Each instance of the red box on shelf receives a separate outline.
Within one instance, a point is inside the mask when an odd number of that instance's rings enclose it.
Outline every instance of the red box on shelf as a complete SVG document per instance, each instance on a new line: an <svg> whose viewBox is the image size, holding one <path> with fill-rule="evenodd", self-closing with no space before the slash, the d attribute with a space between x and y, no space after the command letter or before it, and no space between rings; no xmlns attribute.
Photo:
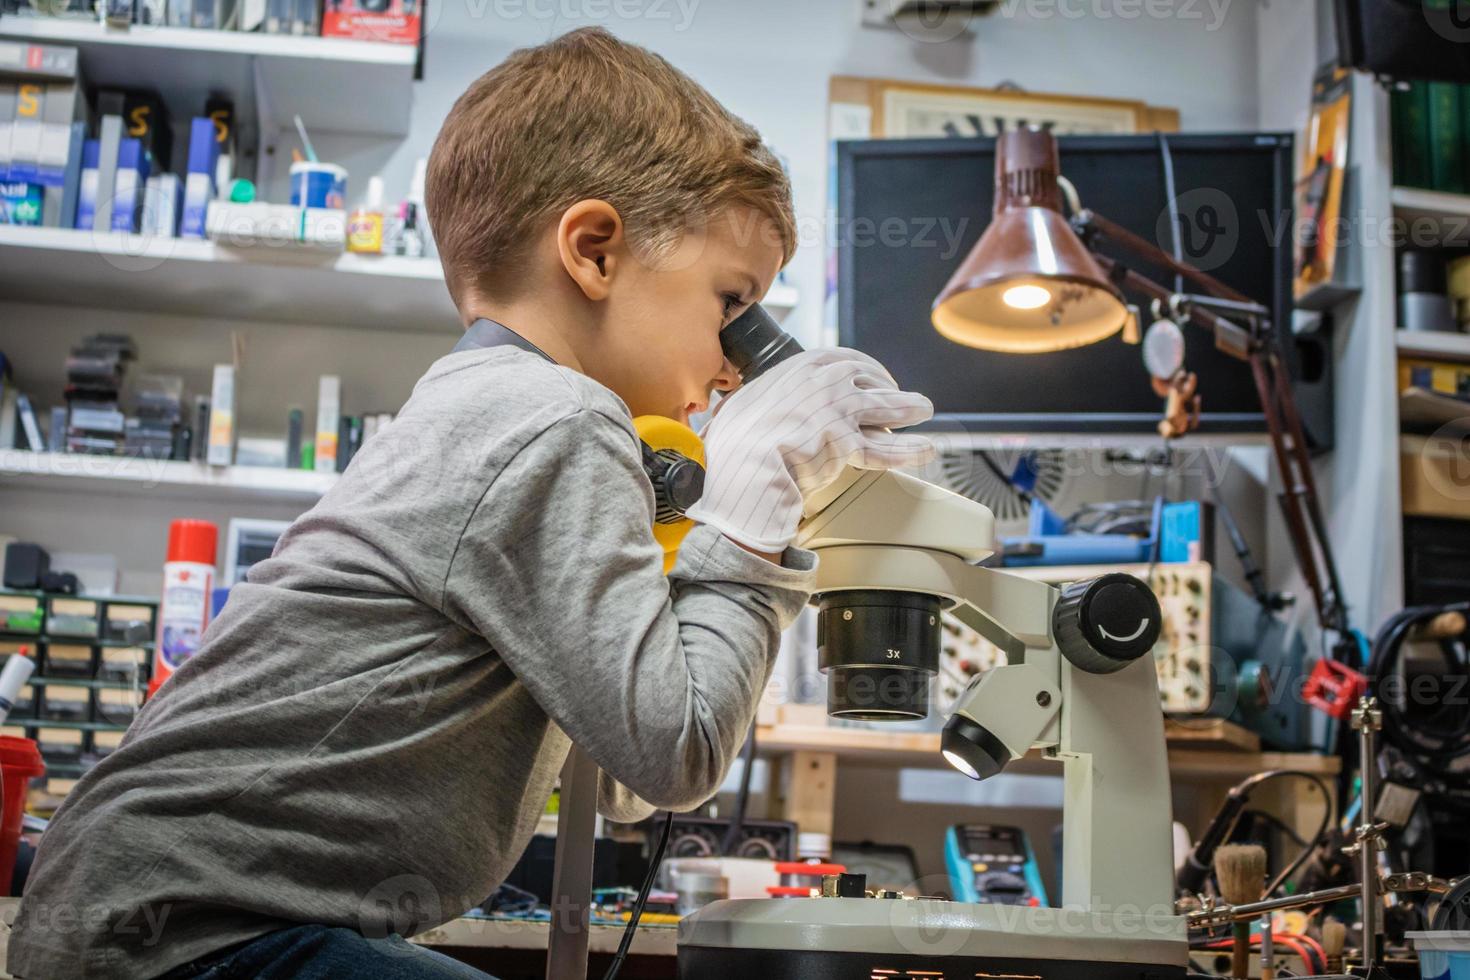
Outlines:
<svg viewBox="0 0 1470 980"><path fill-rule="evenodd" d="M423 0L325 0L321 32L322 36L407 44L418 44Z"/></svg>

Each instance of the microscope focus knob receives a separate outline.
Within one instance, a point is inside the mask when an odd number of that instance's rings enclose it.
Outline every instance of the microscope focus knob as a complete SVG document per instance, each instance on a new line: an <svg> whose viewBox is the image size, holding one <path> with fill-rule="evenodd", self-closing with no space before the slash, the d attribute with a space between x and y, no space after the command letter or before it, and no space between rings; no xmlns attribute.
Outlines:
<svg viewBox="0 0 1470 980"><path fill-rule="evenodd" d="M1053 613L1053 630L1059 649L1075 667L1091 673L1110 673L1120 670L1152 650L1160 635L1162 615L1157 598L1145 583L1131 575L1114 572L1095 579L1071 584L1062 589Z"/></svg>

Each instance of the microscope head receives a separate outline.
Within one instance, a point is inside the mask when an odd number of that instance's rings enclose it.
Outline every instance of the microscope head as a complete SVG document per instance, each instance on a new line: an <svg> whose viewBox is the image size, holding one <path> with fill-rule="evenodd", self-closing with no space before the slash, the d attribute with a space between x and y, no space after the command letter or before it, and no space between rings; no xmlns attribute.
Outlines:
<svg viewBox="0 0 1470 980"><path fill-rule="evenodd" d="M1050 612L1052 649L989 670L973 679L956 703L955 710L944 729L941 742L942 754L955 768L978 781L997 774L1039 742L1055 742L1055 732L1048 732L1064 709L1061 679L1064 670L1096 675L1117 675L1151 652L1161 633L1161 611L1157 598L1147 584L1125 573L1111 573L1065 586L1058 594Z"/></svg>

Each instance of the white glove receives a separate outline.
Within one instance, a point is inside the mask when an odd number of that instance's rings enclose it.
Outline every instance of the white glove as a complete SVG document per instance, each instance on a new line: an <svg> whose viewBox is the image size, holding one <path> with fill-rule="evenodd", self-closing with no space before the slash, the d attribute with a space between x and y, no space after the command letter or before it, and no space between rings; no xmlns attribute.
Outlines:
<svg viewBox="0 0 1470 980"><path fill-rule="evenodd" d="M760 552L782 553L795 538L805 498L832 484L848 465L871 470L923 465L935 456L933 444L921 435L892 433L889 429L916 424L932 417L933 404L922 394L901 391L890 374L873 358L848 348L808 350L784 361L724 399L703 432L707 464L703 496L686 516L714 527L735 541Z"/></svg>

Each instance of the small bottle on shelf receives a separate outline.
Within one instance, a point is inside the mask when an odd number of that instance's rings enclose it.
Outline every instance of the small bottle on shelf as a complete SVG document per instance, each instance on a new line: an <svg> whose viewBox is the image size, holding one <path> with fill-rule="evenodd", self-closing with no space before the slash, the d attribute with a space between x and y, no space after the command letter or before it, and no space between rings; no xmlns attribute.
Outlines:
<svg viewBox="0 0 1470 980"><path fill-rule="evenodd" d="M381 254L383 250L384 215L383 211L384 183L382 177L374 176L369 179L366 195L349 217L347 233L347 251L360 254Z"/></svg>

